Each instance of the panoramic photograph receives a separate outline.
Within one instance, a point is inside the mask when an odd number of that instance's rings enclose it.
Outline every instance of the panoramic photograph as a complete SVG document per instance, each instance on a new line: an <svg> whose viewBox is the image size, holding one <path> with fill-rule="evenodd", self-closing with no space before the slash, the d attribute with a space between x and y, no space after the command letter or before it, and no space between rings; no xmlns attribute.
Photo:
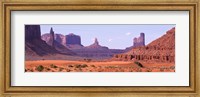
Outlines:
<svg viewBox="0 0 200 97"><path fill-rule="evenodd" d="M42 24L32 25L24 25L25 41L25 72L175 72L175 26L177 25L171 24Z"/></svg>

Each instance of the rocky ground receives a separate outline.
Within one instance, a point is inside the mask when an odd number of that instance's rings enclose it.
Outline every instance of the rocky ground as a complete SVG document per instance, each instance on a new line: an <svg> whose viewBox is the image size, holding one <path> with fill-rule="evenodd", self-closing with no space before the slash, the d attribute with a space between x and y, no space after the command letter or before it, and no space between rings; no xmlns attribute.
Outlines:
<svg viewBox="0 0 200 97"><path fill-rule="evenodd" d="M37 61L26 61L25 70L25 72L175 72L175 67L174 63L161 63L163 64L157 63L149 63L143 62L125 61L92 61L88 60L76 61L55 60L39 60Z"/></svg>

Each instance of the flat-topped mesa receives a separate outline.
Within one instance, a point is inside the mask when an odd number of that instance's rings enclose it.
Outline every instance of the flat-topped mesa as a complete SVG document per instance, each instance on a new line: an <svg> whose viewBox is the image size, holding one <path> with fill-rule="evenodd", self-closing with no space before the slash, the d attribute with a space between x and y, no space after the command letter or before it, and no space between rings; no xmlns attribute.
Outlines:
<svg viewBox="0 0 200 97"><path fill-rule="evenodd" d="M140 33L140 35L137 39L136 36L133 40L133 45L134 47L145 46L145 34L144 33Z"/></svg>
<svg viewBox="0 0 200 97"><path fill-rule="evenodd" d="M37 39L41 39L41 36L40 25L25 25L25 40L32 40Z"/></svg>
<svg viewBox="0 0 200 97"><path fill-rule="evenodd" d="M81 39L79 35L76 35L72 33L69 34L65 36L66 40L66 45L81 45Z"/></svg>

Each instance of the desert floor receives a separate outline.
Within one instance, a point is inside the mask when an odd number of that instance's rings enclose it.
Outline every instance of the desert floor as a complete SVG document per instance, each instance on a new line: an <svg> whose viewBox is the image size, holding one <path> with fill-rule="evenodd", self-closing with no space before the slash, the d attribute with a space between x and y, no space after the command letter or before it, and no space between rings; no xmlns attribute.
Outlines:
<svg viewBox="0 0 200 97"><path fill-rule="evenodd" d="M152 63L140 62L142 65L142 67L135 63L136 62L130 61L93 61L89 62L83 61L75 61L57 60L38 60L36 61L26 61L25 64L25 72L175 72L175 67L174 63Z"/></svg>

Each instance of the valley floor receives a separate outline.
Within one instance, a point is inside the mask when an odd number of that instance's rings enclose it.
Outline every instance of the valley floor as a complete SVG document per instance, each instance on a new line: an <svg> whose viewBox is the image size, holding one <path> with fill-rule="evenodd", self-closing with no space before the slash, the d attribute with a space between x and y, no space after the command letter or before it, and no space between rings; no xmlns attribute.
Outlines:
<svg viewBox="0 0 200 97"><path fill-rule="evenodd" d="M140 62L142 65L142 67L137 64L133 61L75 61L57 60L36 60L34 61L26 61L25 64L25 72L175 72L175 64L173 63L150 63Z"/></svg>

